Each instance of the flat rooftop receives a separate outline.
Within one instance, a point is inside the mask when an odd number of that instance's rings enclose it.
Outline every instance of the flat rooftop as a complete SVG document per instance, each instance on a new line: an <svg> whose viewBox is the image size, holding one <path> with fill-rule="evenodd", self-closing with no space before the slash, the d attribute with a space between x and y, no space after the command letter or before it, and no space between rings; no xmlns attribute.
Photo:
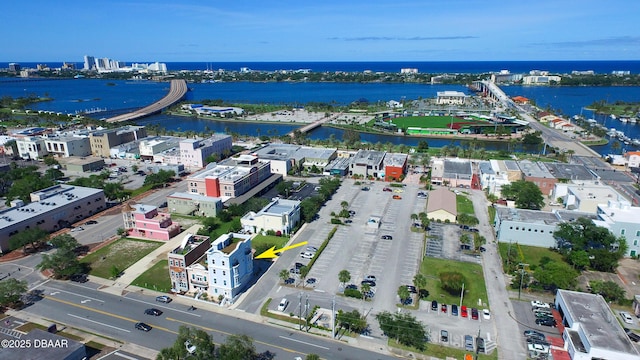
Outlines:
<svg viewBox="0 0 640 360"><path fill-rule="evenodd" d="M306 147L302 147L297 150L295 155L301 158L312 159L316 159L329 160L335 153L337 149L333 148L322 148Z"/></svg>
<svg viewBox="0 0 640 360"><path fill-rule="evenodd" d="M461 160L444 160L444 174L453 174L464 175L468 176L472 175L471 162L467 160L459 159Z"/></svg>
<svg viewBox="0 0 640 360"><path fill-rule="evenodd" d="M369 150L359 150L352 159L352 163L361 166L366 166L370 165L374 166L380 164L385 156L385 152L381 151Z"/></svg>
<svg viewBox="0 0 640 360"><path fill-rule="evenodd" d="M171 198L188 199L193 201L212 202L219 201L222 199L220 198L205 196L196 193L176 192L167 196L167 198Z"/></svg>
<svg viewBox="0 0 640 360"><path fill-rule="evenodd" d="M589 343L593 347L631 354L638 355L636 348L634 346L604 299L599 295L559 289L556 295L562 298L567 306L566 310L574 321L579 323Z"/></svg>
<svg viewBox="0 0 640 360"><path fill-rule="evenodd" d="M557 179L581 180L593 180L597 178L588 168L583 165L577 164L555 163L546 163L545 161L544 166L546 166L550 173L554 175Z"/></svg>
<svg viewBox="0 0 640 360"><path fill-rule="evenodd" d="M537 224L554 225L562 222L554 212L549 212L533 210L518 209L496 206L496 215L503 221L507 220L520 222Z"/></svg>
<svg viewBox="0 0 640 360"><path fill-rule="evenodd" d="M541 163L539 162L532 162L528 160L523 161L519 161L518 164L524 176L530 177L547 178L552 179L556 177Z"/></svg>
<svg viewBox="0 0 640 360"><path fill-rule="evenodd" d="M276 215L281 215L290 212L300 205L301 201L282 199L276 199L260 211L258 214L262 213Z"/></svg>

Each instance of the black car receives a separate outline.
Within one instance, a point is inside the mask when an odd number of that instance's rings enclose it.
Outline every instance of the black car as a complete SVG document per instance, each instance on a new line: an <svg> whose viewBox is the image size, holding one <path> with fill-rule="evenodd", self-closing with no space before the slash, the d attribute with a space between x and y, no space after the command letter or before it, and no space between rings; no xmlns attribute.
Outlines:
<svg viewBox="0 0 640 360"><path fill-rule="evenodd" d="M349 284L347 285L346 285L345 289L348 289L357 290L357 286L354 284Z"/></svg>
<svg viewBox="0 0 640 360"><path fill-rule="evenodd" d="M438 309L438 304L436 300L433 300L431 303L431 310L433 311L437 311Z"/></svg>
<svg viewBox="0 0 640 360"><path fill-rule="evenodd" d="M86 274L75 274L71 276L70 277L69 279L74 282L84 283L88 281L88 278Z"/></svg>
<svg viewBox="0 0 640 360"><path fill-rule="evenodd" d="M417 290L415 286L411 285L406 285L407 290L411 293L417 293Z"/></svg>
<svg viewBox="0 0 640 360"><path fill-rule="evenodd" d="M90 225L97 224L98 222L94 220L90 220L86 222L85 225Z"/></svg>
<svg viewBox="0 0 640 360"><path fill-rule="evenodd" d="M368 284L370 287L374 287L376 286L376 282L371 280L364 280L361 282L361 286L362 285Z"/></svg>
<svg viewBox="0 0 640 360"><path fill-rule="evenodd" d="M308 278L307 280L306 278L306 283L309 285L315 284L317 281L317 279L315 278Z"/></svg>
<svg viewBox="0 0 640 360"><path fill-rule="evenodd" d="M298 268L292 268L288 271L292 274L300 274L300 269Z"/></svg>
<svg viewBox="0 0 640 360"><path fill-rule="evenodd" d="M412 303L412 298L411 297L404 299L402 302L403 305L411 305Z"/></svg>
<svg viewBox="0 0 640 360"><path fill-rule="evenodd" d="M451 307L451 315L454 316L458 316L458 306L456 304L452 304Z"/></svg>
<svg viewBox="0 0 640 360"><path fill-rule="evenodd" d="M480 252L486 252L486 248L482 246L479 248Z"/></svg>
<svg viewBox="0 0 640 360"><path fill-rule="evenodd" d="M295 281L295 279L293 278L288 278L283 282L288 285L289 285L294 283Z"/></svg>
<svg viewBox="0 0 640 360"><path fill-rule="evenodd" d="M150 315L156 316L160 316L163 312L161 310L154 308L150 308L145 310L145 314Z"/></svg>
<svg viewBox="0 0 640 360"><path fill-rule="evenodd" d="M524 332L524 336L528 338L539 338L543 340L546 340L546 335L538 331L532 330L525 330Z"/></svg>
<svg viewBox="0 0 640 360"><path fill-rule="evenodd" d="M380 239L387 240L391 240L394 238L390 235L384 235L380 237L382 238Z"/></svg>
<svg viewBox="0 0 640 360"><path fill-rule="evenodd" d="M139 330L147 332L151 330L152 328L151 326L142 322L139 322L135 324L135 328Z"/></svg>
<svg viewBox="0 0 640 360"><path fill-rule="evenodd" d="M554 327L557 325L556 321L553 319L536 319L536 324L545 326Z"/></svg>
<svg viewBox="0 0 640 360"><path fill-rule="evenodd" d="M295 269L299 269L304 266L304 264L297 262L294 265Z"/></svg>

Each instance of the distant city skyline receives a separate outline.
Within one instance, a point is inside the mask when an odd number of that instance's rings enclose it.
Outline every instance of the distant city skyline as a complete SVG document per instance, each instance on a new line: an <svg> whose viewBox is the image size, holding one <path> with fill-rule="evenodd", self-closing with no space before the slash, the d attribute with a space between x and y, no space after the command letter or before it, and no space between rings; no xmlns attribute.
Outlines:
<svg viewBox="0 0 640 360"><path fill-rule="evenodd" d="M496 0L350 1L295 2L289 0L269 2L251 0L203 3L197 0L116 0L107 2L67 1L61 7L44 0L23 0L19 5L3 7L3 13L0 61L13 62L64 61L81 63L84 56L108 57L125 63L151 61L170 62L299 61L482 61L571 60L640 60L640 34L634 18L640 13L640 2L621 0L599 1L541 0L530 2Z"/></svg>

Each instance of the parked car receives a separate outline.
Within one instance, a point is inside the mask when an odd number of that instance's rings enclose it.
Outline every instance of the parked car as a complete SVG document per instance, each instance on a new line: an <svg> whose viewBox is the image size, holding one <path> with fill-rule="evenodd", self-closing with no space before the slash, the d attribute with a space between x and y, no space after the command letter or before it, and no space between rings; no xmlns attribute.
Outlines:
<svg viewBox="0 0 640 360"><path fill-rule="evenodd" d="M299 262L297 262L294 264L294 268L297 269L299 269L305 265Z"/></svg>
<svg viewBox="0 0 640 360"><path fill-rule="evenodd" d="M534 337L537 338L544 340L546 340L546 336L542 333L538 331L534 330L525 330L524 332L524 336L530 338Z"/></svg>
<svg viewBox="0 0 640 360"><path fill-rule="evenodd" d="M476 308L472 308L471 311L471 316L473 320L478 320L478 310Z"/></svg>
<svg viewBox="0 0 640 360"><path fill-rule="evenodd" d="M633 324L633 319L629 313L627 312L621 311L620 313L620 317L622 318L624 322L629 324Z"/></svg>
<svg viewBox="0 0 640 360"><path fill-rule="evenodd" d="M357 290L357 286L354 284L350 284L346 285L345 289Z"/></svg>
<svg viewBox="0 0 640 360"><path fill-rule="evenodd" d="M369 276L366 276L364 280L367 281L373 281L373 282L377 281L377 280L376 276L372 275L367 275Z"/></svg>
<svg viewBox="0 0 640 360"><path fill-rule="evenodd" d="M86 274L73 274L75 275L71 275L69 279L74 282L84 283L88 281L88 278Z"/></svg>
<svg viewBox="0 0 640 360"><path fill-rule="evenodd" d="M486 320L490 320L491 316L490 318L490 313L488 309L483 309L482 311L483 315L483 318Z"/></svg>
<svg viewBox="0 0 640 360"><path fill-rule="evenodd" d="M286 285L290 285L295 283L295 279L290 277L291 278L287 278L284 282Z"/></svg>
<svg viewBox="0 0 640 360"><path fill-rule="evenodd" d="M370 287L374 287L376 286L376 282L374 281L368 280L364 280L361 282L361 286L362 285L368 284Z"/></svg>
<svg viewBox="0 0 640 360"><path fill-rule="evenodd" d="M482 246L479 248L480 252L486 252L486 248Z"/></svg>
<svg viewBox="0 0 640 360"><path fill-rule="evenodd" d="M460 309L461 317L467 318L468 316L468 314L467 307L463 305Z"/></svg>
<svg viewBox="0 0 640 360"><path fill-rule="evenodd" d="M385 192L392 192L392 189L387 187L384 187L383 190Z"/></svg>
<svg viewBox="0 0 640 360"><path fill-rule="evenodd" d="M294 274L299 275L300 273L300 268L292 268L288 271L292 274Z"/></svg>
<svg viewBox="0 0 640 360"><path fill-rule="evenodd" d="M403 198L399 195L393 195L393 199L398 199L399 200Z"/></svg>
<svg viewBox="0 0 640 360"><path fill-rule="evenodd" d="M317 252L318 250L318 248L314 246L307 246L306 251L311 252Z"/></svg>
<svg viewBox="0 0 640 360"><path fill-rule="evenodd" d="M531 306L534 308L544 308L549 309L550 307L551 306L547 303L542 302L538 300L532 300L531 302Z"/></svg>
<svg viewBox="0 0 640 360"><path fill-rule="evenodd" d="M313 258L315 254L311 252L307 251L305 251L300 254L301 257L307 259L311 259Z"/></svg>
<svg viewBox="0 0 640 360"><path fill-rule="evenodd" d="M165 303L169 303L173 300L171 298L165 295L160 295L162 296L157 296L156 299L157 302Z"/></svg>
<svg viewBox="0 0 640 360"><path fill-rule="evenodd" d="M312 285L316 283L317 281L317 279L315 278L307 278L306 280L306 284L308 285Z"/></svg>
<svg viewBox="0 0 640 360"><path fill-rule="evenodd" d="M417 290L415 286L411 285L405 285L407 289L410 293L415 293L413 294L417 293Z"/></svg>
<svg viewBox="0 0 640 360"><path fill-rule="evenodd" d="M161 310L154 308L150 308L145 310L145 314L150 315L156 316L160 316L163 312Z"/></svg>
<svg viewBox="0 0 640 360"><path fill-rule="evenodd" d="M441 330L440 334L441 342L448 342L448 331L446 330Z"/></svg>
<svg viewBox="0 0 640 360"><path fill-rule="evenodd" d="M85 225L91 225L99 223L95 220L90 220L86 222Z"/></svg>
<svg viewBox="0 0 640 360"><path fill-rule="evenodd" d="M477 350L475 350L479 353L485 353L485 342L483 338L479 337L477 339L476 337L476 342Z"/></svg>
<svg viewBox="0 0 640 360"><path fill-rule="evenodd" d="M151 330L152 328L151 326L147 324L142 322L139 322L135 324L135 328L139 330L147 332Z"/></svg>
<svg viewBox="0 0 640 360"><path fill-rule="evenodd" d="M441 310L443 313L447 313L447 306L446 304L442 304L441 306Z"/></svg>
<svg viewBox="0 0 640 360"><path fill-rule="evenodd" d="M83 231L84 229L83 227L79 226L80 227L76 227L72 229L71 228L71 232L76 232Z"/></svg>
<svg viewBox="0 0 640 360"><path fill-rule="evenodd" d="M381 238L383 240L391 240L394 238L390 235L382 235Z"/></svg>
<svg viewBox="0 0 640 360"><path fill-rule="evenodd" d="M555 320L556 319L548 319L550 318L544 319L539 319L541 318L535 320L536 324L541 325L552 327L555 327L557 324Z"/></svg>
<svg viewBox="0 0 640 360"><path fill-rule="evenodd" d="M465 350L468 351L474 351L474 344L473 337L470 335L466 335L464 336L465 346Z"/></svg>
<svg viewBox="0 0 640 360"><path fill-rule="evenodd" d="M433 311L437 311L438 308L438 304L436 300L433 300L431 303L431 310Z"/></svg>
<svg viewBox="0 0 640 360"><path fill-rule="evenodd" d="M286 298L283 298L280 302L277 308L277 310L283 312L286 308L288 306L289 302Z"/></svg>
<svg viewBox="0 0 640 360"><path fill-rule="evenodd" d="M402 299L402 304L405 305L411 305L413 301L414 300L410 297L407 298L403 300Z"/></svg>

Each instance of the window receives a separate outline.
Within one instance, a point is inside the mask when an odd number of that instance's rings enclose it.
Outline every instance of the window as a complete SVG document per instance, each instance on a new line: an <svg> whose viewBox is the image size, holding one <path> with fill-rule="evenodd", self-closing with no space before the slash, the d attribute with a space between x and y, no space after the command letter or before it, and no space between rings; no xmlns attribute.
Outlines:
<svg viewBox="0 0 640 360"><path fill-rule="evenodd" d="M636 232L636 236L640 236L640 230L637 230Z"/></svg>
<svg viewBox="0 0 640 360"><path fill-rule="evenodd" d="M621 229L620 231L620 235L625 235L625 229Z"/></svg>
<svg viewBox="0 0 640 360"><path fill-rule="evenodd" d="M225 286L227 285L227 281L225 279L223 282L224 287Z"/></svg>
<svg viewBox="0 0 640 360"><path fill-rule="evenodd" d="M634 240L633 245L636 246L638 245L638 240Z"/></svg>
<svg viewBox="0 0 640 360"><path fill-rule="evenodd" d="M226 271L223 271L222 274L224 276L226 276Z"/></svg>

